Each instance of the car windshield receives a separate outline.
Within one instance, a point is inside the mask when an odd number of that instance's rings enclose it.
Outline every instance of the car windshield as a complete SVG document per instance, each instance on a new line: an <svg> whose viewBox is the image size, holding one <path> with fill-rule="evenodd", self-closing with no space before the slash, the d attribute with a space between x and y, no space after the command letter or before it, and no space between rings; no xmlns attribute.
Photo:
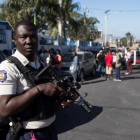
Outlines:
<svg viewBox="0 0 140 140"><path fill-rule="evenodd" d="M65 54L62 58L62 62L73 62L73 55L71 54ZM78 58L79 58L79 62L83 61L82 60L82 54L77 54Z"/></svg>

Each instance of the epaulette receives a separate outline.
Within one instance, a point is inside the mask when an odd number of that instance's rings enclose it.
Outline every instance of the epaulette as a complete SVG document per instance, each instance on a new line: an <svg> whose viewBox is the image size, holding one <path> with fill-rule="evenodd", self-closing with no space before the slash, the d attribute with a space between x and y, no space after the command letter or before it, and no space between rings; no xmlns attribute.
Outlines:
<svg viewBox="0 0 140 140"><path fill-rule="evenodd" d="M6 58L4 59L7 60L11 63L13 63L10 59Z"/></svg>

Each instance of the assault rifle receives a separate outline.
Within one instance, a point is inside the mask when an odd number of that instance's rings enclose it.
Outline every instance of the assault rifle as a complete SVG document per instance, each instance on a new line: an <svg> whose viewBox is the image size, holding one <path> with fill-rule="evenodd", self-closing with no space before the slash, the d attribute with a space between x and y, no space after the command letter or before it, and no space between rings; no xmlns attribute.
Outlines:
<svg viewBox="0 0 140 140"><path fill-rule="evenodd" d="M70 100L74 101L74 103L78 104L80 106L86 111L89 113L92 113L91 109L92 107L89 102L85 101L80 94L79 95L78 89L82 87L81 86L78 82L74 83L71 82L68 77L62 78L55 70L52 66L48 65L49 66L45 66L35 78L37 80L43 75L46 73L49 73L49 75L51 78L51 79L56 81L58 86L62 88L63 89L69 94L67 95L63 94L65 93L60 93L59 95L59 99L62 101Z"/></svg>

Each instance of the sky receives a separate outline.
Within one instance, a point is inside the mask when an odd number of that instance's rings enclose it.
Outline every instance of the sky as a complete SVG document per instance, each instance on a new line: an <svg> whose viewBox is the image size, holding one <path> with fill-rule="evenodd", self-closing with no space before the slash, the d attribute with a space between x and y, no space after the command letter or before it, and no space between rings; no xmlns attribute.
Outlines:
<svg viewBox="0 0 140 140"><path fill-rule="evenodd" d="M98 30L102 30L104 35L105 31L105 13L103 13L107 10L111 10L108 12L107 27L107 34L112 35L118 37L125 37L125 35L128 31L129 32L138 40L140 40L140 0L73 0L73 4L74 3L78 2L81 8L79 11L79 12L83 14L84 12L84 5L89 12L86 12L86 16L89 17L96 17L100 22L101 23L94 25L98 27ZM1 3L5 0L0 0L0 4Z"/></svg>
<svg viewBox="0 0 140 140"><path fill-rule="evenodd" d="M102 30L104 35L105 31L105 11L110 10L107 15L108 15L107 24L107 34L119 37L125 37L127 32L129 32L138 40L140 40L140 0L73 0L73 3L79 2L81 8L79 12L83 14L84 10L84 5L89 12L86 12L86 16L89 17L96 17L100 22L101 23L94 25L98 27L98 30Z"/></svg>

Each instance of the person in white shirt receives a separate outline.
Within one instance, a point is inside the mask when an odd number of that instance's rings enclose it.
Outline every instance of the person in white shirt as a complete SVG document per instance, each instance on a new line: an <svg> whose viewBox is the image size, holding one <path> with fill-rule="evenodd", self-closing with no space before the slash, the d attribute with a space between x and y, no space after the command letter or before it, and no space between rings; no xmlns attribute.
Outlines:
<svg viewBox="0 0 140 140"><path fill-rule="evenodd" d="M128 47L127 49L127 53L125 54L127 59L126 58L127 62L127 72L125 74L127 75L132 74L132 70L133 72L132 67L133 60L132 57L132 53Z"/></svg>
<svg viewBox="0 0 140 140"><path fill-rule="evenodd" d="M51 55L46 51L44 51L44 54L41 58L44 63L45 66L47 63L46 59Z"/></svg>

